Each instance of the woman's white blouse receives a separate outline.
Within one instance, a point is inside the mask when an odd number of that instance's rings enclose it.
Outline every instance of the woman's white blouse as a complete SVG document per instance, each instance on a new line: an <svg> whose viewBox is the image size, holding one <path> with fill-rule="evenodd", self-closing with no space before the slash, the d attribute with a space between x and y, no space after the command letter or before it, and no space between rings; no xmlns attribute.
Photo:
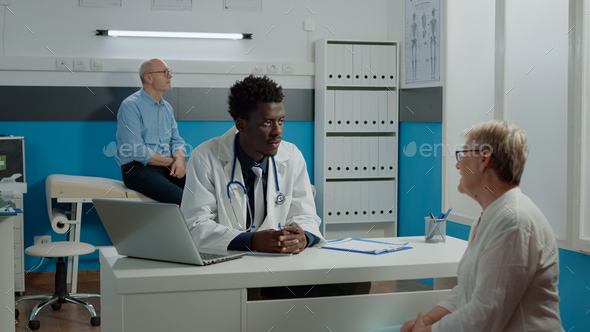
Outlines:
<svg viewBox="0 0 590 332"><path fill-rule="evenodd" d="M472 225L468 246L459 264L458 271L458 283L445 300L438 304L452 312L433 325L432 332L463 331L563 331L560 319L558 288L558 249L552 229L546 218L536 205L517 187L507 192L491 204L483 213L479 225L477 221Z"/></svg>

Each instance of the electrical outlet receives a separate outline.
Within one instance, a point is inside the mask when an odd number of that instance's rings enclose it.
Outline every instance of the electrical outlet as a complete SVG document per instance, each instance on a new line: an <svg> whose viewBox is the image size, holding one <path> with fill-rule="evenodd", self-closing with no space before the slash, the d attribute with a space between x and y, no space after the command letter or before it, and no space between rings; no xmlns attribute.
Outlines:
<svg viewBox="0 0 590 332"><path fill-rule="evenodd" d="M263 70L264 66L262 63L253 63L251 67L252 69L252 74L263 74Z"/></svg>
<svg viewBox="0 0 590 332"><path fill-rule="evenodd" d="M62 71L67 71L72 70L73 66L73 60L70 58L57 58L56 61L56 69Z"/></svg>
<svg viewBox="0 0 590 332"><path fill-rule="evenodd" d="M102 71L103 65L102 59L91 59L90 64L90 70L95 71Z"/></svg>
<svg viewBox="0 0 590 332"><path fill-rule="evenodd" d="M51 241L51 236L49 235L47 236L34 236L34 245L44 244L46 243L50 243Z"/></svg>
<svg viewBox="0 0 590 332"><path fill-rule="evenodd" d="M292 75L293 73L293 64L291 63L283 63L282 68L282 73L284 74L288 74Z"/></svg>
<svg viewBox="0 0 590 332"><path fill-rule="evenodd" d="M268 63L267 66L267 73L270 74L277 74L279 73L279 69L280 65L279 63Z"/></svg>
<svg viewBox="0 0 590 332"><path fill-rule="evenodd" d="M87 59L79 58L75 58L74 61L74 70L77 71L84 71L88 70L89 64L89 60Z"/></svg>

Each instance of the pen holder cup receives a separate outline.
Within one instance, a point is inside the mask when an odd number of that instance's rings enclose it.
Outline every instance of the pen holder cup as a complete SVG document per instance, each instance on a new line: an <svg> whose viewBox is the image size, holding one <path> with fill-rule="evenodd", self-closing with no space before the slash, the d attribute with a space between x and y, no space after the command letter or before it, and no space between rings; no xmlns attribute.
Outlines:
<svg viewBox="0 0 590 332"><path fill-rule="evenodd" d="M425 217L425 243L446 243L446 219L433 219L430 217Z"/></svg>

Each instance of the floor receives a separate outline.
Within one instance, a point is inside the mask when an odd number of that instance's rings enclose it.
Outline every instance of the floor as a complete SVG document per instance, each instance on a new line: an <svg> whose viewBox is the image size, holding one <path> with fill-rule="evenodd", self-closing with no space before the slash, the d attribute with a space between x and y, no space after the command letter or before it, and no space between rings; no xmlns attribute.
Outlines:
<svg viewBox="0 0 590 332"><path fill-rule="evenodd" d="M43 308L39 313L37 317L41 324L39 332L96 332L100 331L100 327L93 327L90 323L90 314L85 307L67 303L63 305L61 309L56 311L52 310L50 306ZM394 281L372 282L371 294L398 292L430 290L433 287L416 280L406 280L402 281ZM26 295L48 294L53 293L54 285L54 273L50 272L40 272L38 273L30 273L25 276ZM100 271L79 271L78 293L100 293ZM20 313L16 327L16 332L30 332L28 325L28 316L31 308L41 300L28 300L19 302L16 308ZM100 317L100 298L91 298L85 300L93 305ZM15 299L21 296L19 294Z"/></svg>

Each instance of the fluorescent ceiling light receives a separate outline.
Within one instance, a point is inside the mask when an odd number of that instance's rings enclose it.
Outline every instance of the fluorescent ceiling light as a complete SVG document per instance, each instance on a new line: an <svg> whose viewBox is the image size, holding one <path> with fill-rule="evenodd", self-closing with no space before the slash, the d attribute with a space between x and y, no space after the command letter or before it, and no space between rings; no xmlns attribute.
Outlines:
<svg viewBox="0 0 590 332"><path fill-rule="evenodd" d="M252 39L252 34L248 33L207 33L185 32L176 32L154 31L141 31L119 30L96 30L96 35L100 36L123 37L144 37L167 38L186 38L209 39L230 39L234 40L245 39Z"/></svg>

